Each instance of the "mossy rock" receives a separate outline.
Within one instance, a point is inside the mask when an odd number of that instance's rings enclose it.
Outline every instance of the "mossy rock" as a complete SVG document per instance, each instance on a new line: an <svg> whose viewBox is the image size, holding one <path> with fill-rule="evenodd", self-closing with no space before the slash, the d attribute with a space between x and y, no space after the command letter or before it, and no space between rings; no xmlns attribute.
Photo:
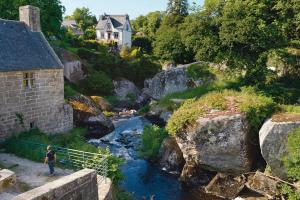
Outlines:
<svg viewBox="0 0 300 200"><path fill-rule="evenodd" d="M264 120L270 116L277 108L276 103L270 98L260 94L258 94L251 90L244 89L240 93L239 91L227 90L209 93L205 95L198 99L190 99L185 102L172 116L169 121L166 128L170 134L174 134L185 131L188 127L193 125L196 120L209 114L213 111L232 113L241 113L245 115L250 126L250 128L253 133L257 133Z"/></svg>

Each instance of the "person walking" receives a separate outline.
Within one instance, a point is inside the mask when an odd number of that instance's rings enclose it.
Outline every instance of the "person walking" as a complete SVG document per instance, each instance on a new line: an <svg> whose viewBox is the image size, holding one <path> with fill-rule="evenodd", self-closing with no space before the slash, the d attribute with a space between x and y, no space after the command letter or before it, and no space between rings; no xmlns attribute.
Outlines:
<svg viewBox="0 0 300 200"><path fill-rule="evenodd" d="M54 164L56 161L56 154L52 149L50 145L48 146L47 147L47 153L45 159L44 164L48 164L50 172L50 175L53 176L55 172L54 168Z"/></svg>

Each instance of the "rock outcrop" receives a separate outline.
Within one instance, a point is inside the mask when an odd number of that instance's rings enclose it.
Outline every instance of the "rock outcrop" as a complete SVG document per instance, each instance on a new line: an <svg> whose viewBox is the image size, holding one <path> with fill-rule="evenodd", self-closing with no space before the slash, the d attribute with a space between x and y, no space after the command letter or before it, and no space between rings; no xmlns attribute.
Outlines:
<svg viewBox="0 0 300 200"><path fill-rule="evenodd" d="M156 101L151 101L149 105L150 106L149 111L145 116L150 122L159 126L165 126L167 122L167 120L171 117L172 113L173 112L168 111L165 107L160 106Z"/></svg>
<svg viewBox="0 0 300 200"><path fill-rule="evenodd" d="M177 174L181 173L182 170L185 163L185 161L183 157L183 155L175 139L176 138L170 137L164 140L161 146L159 154L160 160L160 165L162 169L172 173L176 173Z"/></svg>
<svg viewBox="0 0 300 200"><path fill-rule="evenodd" d="M85 74L83 69L83 65L79 57L76 55L64 49L60 48L55 48L55 50L58 55L64 66L64 77L71 82L76 84L81 80L85 78Z"/></svg>
<svg viewBox="0 0 300 200"><path fill-rule="evenodd" d="M106 101L103 97L97 96L91 96L91 98L96 105L103 111L110 111L112 108L108 101Z"/></svg>
<svg viewBox="0 0 300 200"><path fill-rule="evenodd" d="M122 100L126 100L129 98L134 98L134 101L138 98L141 93L139 89L136 87L134 83L128 80L121 78L123 79L115 80L113 81L114 87L114 91L115 95L121 99Z"/></svg>
<svg viewBox="0 0 300 200"><path fill-rule="evenodd" d="M163 71L157 74L151 79L149 79L145 81L145 92L154 99L159 99L170 93L178 92L186 90L188 87L188 80L185 68L180 68L176 67L178 68L174 68L164 71Z"/></svg>
<svg viewBox="0 0 300 200"><path fill-rule="evenodd" d="M163 69L163 71L157 74L151 79L147 79L144 84L144 89L147 94L152 98L155 99L159 99L171 93L184 91L184 90L188 89L191 84L189 82L193 82L192 86L199 86L204 84L208 81L206 80L193 80L188 77L187 70L189 66L196 64L201 64L199 65L207 64L209 63L207 63L199 61L200 62L196 62L184 65L177 66L177 67L172 64L166 64L166 65ZM209 83L212 80L208 80Z"/></svg>
<svg viewBox="0 0 300 200"><path fill-rule="evenodd" d="M287 138L289 133L294 129L300 126L300 114L277 114L279 115L274 115L271 119L267 120L262 127L259 133L260 146L262 155L263 157L270 167L273 175L277 176L283 179L286 179L286 171L283 164L282 160L282 156L286 153L286 146L285 142Z"/></svg>
<svg viewBox="0 0 300 200"><path fill-rule="evenodd" d="M243 114L237 113L227 113L215 111L206 116L201 117L189 128L184 132L176 134L176 139L186 161L186 165L192 165L194 164L202 168L207 170L227 173L237 175L247 172L250 170L252 162L252 156L250 138L250 134L246 118Z"/></svg>
<svg viewBox="0 0 300 200"><path fill-rule="evenodd" d="M80 96L76 96L71 98L69 102L72 106L74 111L73 112L74 122L76 126L82 127L86 127L88 130L87 138L100 138L113 131L114 130L114 126L111 120L105 116L104 115L99 107L89 98L85 96L81 95Z"/></svg>
<svg viewBox="0 0 300 200"><path fill-rule="evenodd" d="M77 83L85 77L84 73L82 69L82 65L81 61L77 60L73 60L75 61L70 61L62 63L64 64L64 77L70 81L71 82L76 84Z"/></svg>

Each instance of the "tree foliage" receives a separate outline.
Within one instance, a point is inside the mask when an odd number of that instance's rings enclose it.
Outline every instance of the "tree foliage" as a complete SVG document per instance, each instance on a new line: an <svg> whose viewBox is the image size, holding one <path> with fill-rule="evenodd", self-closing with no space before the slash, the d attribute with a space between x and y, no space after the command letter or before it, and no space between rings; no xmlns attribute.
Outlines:
<svg viewBox="0 0 300 200"><path fill-rule="evenodd" d="M167 13L171 15L180 15L184 16L188 15L188 9L189 3L188 5L188 0L169 0L167 9Z"/></svg>
<svg viewBox="0 0 300 200"><path fill-rule="evenodd" d="M72 17L83 31L85 32L87 29L92 27L97 24L97 20L95 16L90 12L89 8L85 7L81 7L83 8L76 8L74 12L73 13Z"/></svg>
<svg viewBox="0 0 300 200"><path fill-rule="evenodd" d="M65 11L65 9L60 0L42 0L44 1L38 0L7 0L5 1L0 1L0 18L14 20L19 20L19 8L20 6L29 5L35 6L40 8L41 22L42 31L48 36L53 35L57 35L60 33L62 18L63 20L62 16Z"/></svg>

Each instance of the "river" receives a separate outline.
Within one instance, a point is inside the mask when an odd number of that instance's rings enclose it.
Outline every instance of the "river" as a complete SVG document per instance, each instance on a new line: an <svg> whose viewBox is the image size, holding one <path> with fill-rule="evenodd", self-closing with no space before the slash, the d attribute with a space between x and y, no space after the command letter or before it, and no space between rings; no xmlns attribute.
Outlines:
<svg viewBox="0 0 300 200"><path fill-rule="evenodd" d="M141 135L145 125L150 123L141 116L133 116L131 117L118 118L114 119L115 131L104 137L98 140L91 140L90 142L98 146L104 147L108 146L113 154L125 159L125 163L120 167L124 175L124 180L120 182L120 187L133 194L135 200L148 199L153 196L155 200L200 200L202 199L209 200L204 197L202 192L198 190L184 190L181 185L176 176L160 170L158 166L152 164L145 160L138 158L138 148L141 143Z"/></svg>

